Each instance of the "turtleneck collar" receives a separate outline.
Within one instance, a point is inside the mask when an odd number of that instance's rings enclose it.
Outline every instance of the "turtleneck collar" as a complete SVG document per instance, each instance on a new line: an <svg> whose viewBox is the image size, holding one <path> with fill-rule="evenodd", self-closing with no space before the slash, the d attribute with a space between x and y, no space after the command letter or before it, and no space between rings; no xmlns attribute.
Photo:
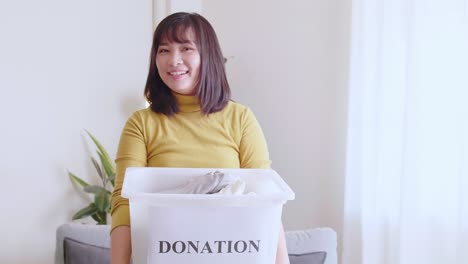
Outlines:
<svg viewBox="0 0 468 264"><path fill-rule="evenodd" d="M188 95L184 95L172 92L173 96L174 95L177 101L179 107L179 111L185 113L198 112L200 111L200 107L199 100L196 96Z"/></svg>

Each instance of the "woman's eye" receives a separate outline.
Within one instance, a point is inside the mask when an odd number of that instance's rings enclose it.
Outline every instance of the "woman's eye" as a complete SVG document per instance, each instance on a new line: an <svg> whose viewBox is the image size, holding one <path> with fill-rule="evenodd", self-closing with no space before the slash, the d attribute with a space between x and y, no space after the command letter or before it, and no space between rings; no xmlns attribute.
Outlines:
<svg viewBox="0 0 468 264"><path fill-rule="evenodd" d="M183 51L190 51L194 49L189 47L185 47L184 46Z"/></svg>
<svg viewBox="0 0 468 264"><path fill-rule="evenodd" d="M159 49L158 53L165 53L169 51L166 49Z"/></svg>

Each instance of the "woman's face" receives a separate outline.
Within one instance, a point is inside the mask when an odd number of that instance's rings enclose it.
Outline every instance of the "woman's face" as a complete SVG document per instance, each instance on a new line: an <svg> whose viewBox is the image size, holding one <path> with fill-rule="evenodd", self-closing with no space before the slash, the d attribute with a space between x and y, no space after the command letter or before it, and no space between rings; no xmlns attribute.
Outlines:
<svg viewBox="0 0 468 264"><path fill-rule="evenodd" d="M188 95L192 95L199 79L199 72L201 61L200 55L196 45L193 32L190 30L186 31L187 36L185 37L186 41L182 43L173 42L169 42L163 39L158 48L156 56L156 65L158 69L158 72L162 80L172 91L181 94Z"/></svg>

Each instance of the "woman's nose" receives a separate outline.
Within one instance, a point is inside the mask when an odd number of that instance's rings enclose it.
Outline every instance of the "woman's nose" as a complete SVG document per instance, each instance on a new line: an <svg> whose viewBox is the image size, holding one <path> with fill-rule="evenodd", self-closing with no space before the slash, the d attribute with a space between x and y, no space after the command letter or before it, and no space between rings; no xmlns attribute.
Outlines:
<svg viewBox="0 0 468 264"><path fill-rule="evenodd" d="M180 53L176 52L174 52L171 57L169 62L170 66L176 67L177 66L183 63L183 61Z"/></svg>

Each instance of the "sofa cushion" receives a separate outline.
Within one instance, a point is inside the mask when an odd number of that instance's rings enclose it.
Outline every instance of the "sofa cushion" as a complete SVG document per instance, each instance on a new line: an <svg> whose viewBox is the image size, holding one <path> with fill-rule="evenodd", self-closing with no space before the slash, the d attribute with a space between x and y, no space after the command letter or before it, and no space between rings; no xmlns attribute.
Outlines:
<svg viewBox="0 0 468 264"><path fill-rule="evenodd" d="M81 242L67 237L64 240L64 264L103 264L110 263L110 248L101 247Z"/></svg>
<svg viewBox="0 0 468 264"><path fill-rule="evenodd" d="M312 253L296 254L289 254L289 256L290 264L324 264L326 259L327 253L325 252L310 252Z"/></svg>

